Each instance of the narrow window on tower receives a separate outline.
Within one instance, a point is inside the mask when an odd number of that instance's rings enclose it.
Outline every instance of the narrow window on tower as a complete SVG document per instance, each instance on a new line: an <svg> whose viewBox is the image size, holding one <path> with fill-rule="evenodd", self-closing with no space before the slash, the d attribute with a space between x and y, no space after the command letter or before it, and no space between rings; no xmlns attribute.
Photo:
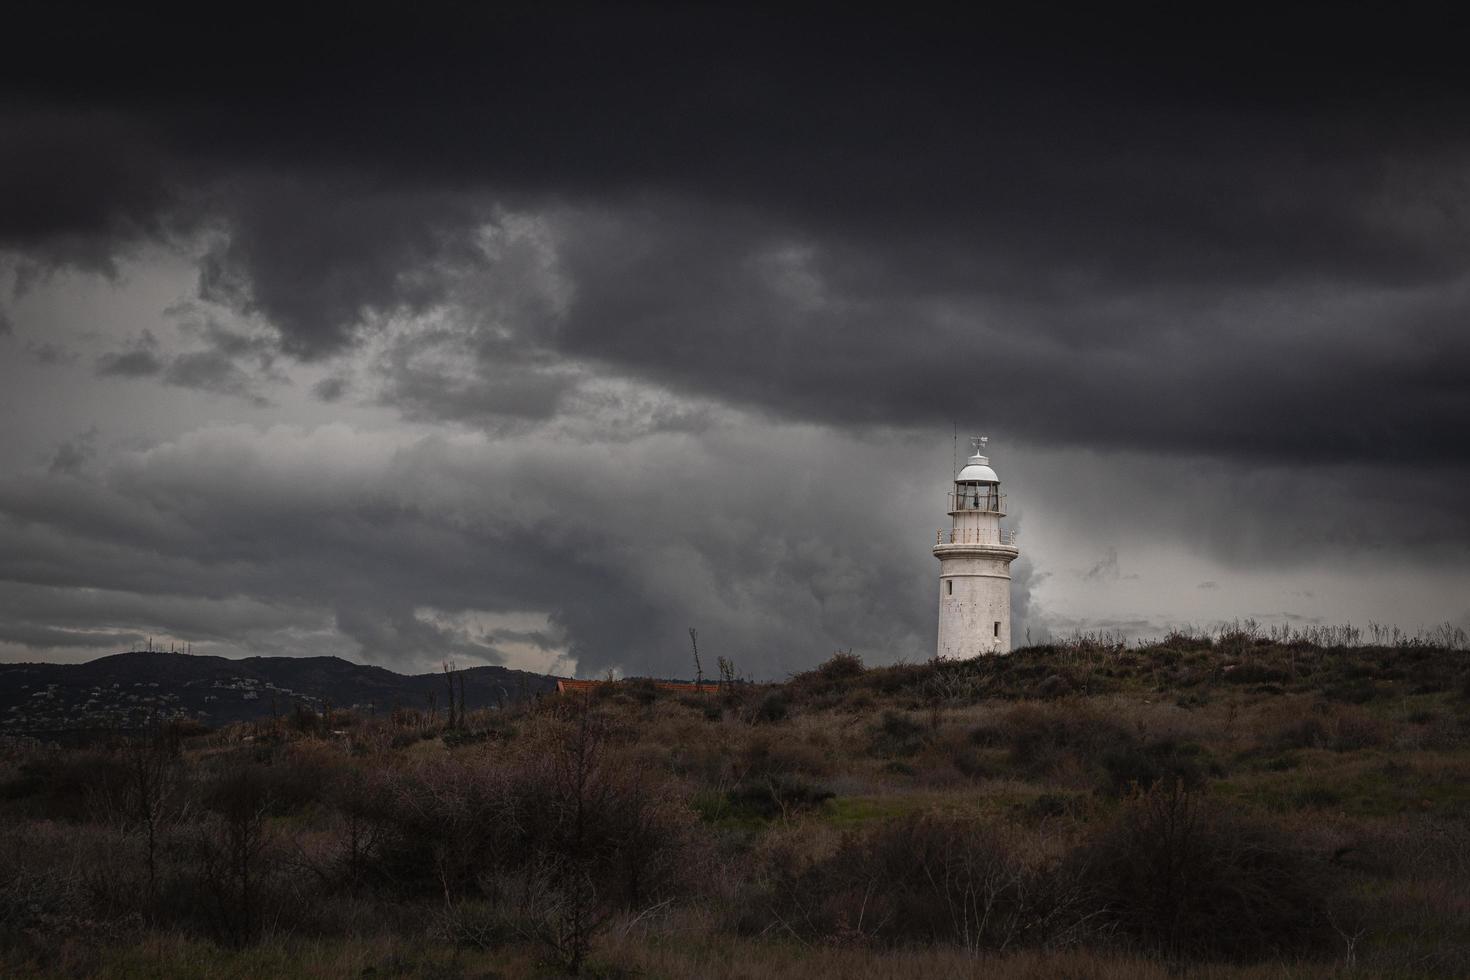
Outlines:
<svg viewBox="0 0 1470 980"><path fill-rule="evenodd" d="M999 621L994 621L994 635L997 639L999 637L1000 623Z"/></svg>
<svg viewBox="0 0 1470 980"><path fill-rule="evenodd" d="M946 580L947 592L948 596L953 594L953 580Z"/></svg>

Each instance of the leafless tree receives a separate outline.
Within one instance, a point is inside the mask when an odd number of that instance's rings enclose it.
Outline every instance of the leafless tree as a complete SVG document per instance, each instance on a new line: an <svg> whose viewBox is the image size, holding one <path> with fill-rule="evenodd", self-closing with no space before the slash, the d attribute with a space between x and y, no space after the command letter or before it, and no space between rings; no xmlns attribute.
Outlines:
<svg viewBox="0 0 1470 980"><path fill-rule="evenodd" d="M449 713L447 727L452 730L456 728L456 693L455 676L456 668L452 661L445 661L443 665L444 674L448 683L448 692L449 696L447 704Z"/></svg>
<svg viewBox="0 0 1470 980"><path fill-rule="evenodd" d="M183 777L179 759L178 740L169 729L153 718L143 732L124 738L119 750L120 780L96 787L91 800L94 813L126 834L137 834L143 841L149 908L157 902L158 854L162 839L168 829L187 817L190 801L181 790Z"/></svg>
<svg viewBox="0 0 1470 980"><path fill-rule="evenodd" d="M267 819L269 796L258 774L249 769L242 769L220 777L207 795L211 813L202 830L198 857L204 883L214 899L216 917L222 936L234 945L243 946L255 939L260 927L260 906L258 894L261 858L267 843Z"/></svg>
<svg viewBox="0 0 1470 980"><path fill-rule="evenodd" d="M727 687L732 686L736 680L736 670L734 661L723 656L717 658L717 665L721 680L721 684Z"/></svg>

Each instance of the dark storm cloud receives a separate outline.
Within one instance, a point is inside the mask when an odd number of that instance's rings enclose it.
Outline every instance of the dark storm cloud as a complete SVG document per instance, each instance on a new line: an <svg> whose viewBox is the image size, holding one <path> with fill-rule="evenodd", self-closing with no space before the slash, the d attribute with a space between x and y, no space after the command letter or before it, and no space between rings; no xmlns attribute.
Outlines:
<svg viewBox="0 0 1470 980"><path fill-rule="evenodd" d="M1247 288L1204 282L1186 286L1111 279L1080 269L1075 283L1053 265L1057 288L1036 296L1017 269L1012 285L975 283L966 288L904 279L877 245L844 246L750 229L737 216L699 214L673 219L660 215L610 220L568 233L563 257L577 296L560 334L563 348L671 383L838 424L935 423L974 416L1029 441L1085 443L1168 451L1282 457L1301 462L1361 457L1370 451L1408 460L1466 459L1460 426L1470 418L1470 380L1451 366L1470 354L1470 338L1453 315L1466 308L1462 285L1396 290L1347 281L1328 286L1296 269L1280 269L1284 284ZM935 265L952 257L935 247Z"/></svg>
<svg viewBox="0 0 1470 980"><path fill-rule="evenodd" d="M564 225L556 249L573 297L564 310L535 312L465 385L399 366L389 395L416 417L545 417L564 394L565 377L542 368L530 379L518 367L527 355L573 358L788 415L837 423L934 425L972 415L1033 441L1304 459L1348 459L1387 437L1400 460L1465 459L1470 388L1445 366L1464 353L1462 274L1470 255L1464 170L1470 145L1450 122L1470 104L1459 54L1418 25L1398 31L1363 11L1143 20L1066 11L966 24L941 14L898 22L802 13L587 8L557 14L510 8L432 22L363 18L349 27L306 20L290 35L247 24L204 54L158 25L131 25L102 10L79 37L69 17L36 23L32 47L4 72L22 94L1 173L18 204L0 217L5 242L46 259L102 265L107 248L196 226L223 230L200 264L200 294L269 320L288 354L313 359L347 348L391 315L423 314L463 299L462 283L504 264L474 241L498 205L584 215ZM1392 384L1365 427L1353 412L1366 391ZM1322 319L1317 300L1336 291L1361 300ZM73 49L62 77L44 54L62 39ZM258 64L261 50L274 51L271 72L230 70ZM965 397L983 375L986 395Z"/></svg>
<svg viewBox="0 0 1470 980"><path fill-rule="evenodd" d="M1470 514L1463 505L1463 487L1470 483L1470 467L1458 465L1411 467L1371 458L1361 463L1303 466L1271 461L1218 459L1201 456L1181 458L1100 451L1061 463L1029 457L1024 487L1012 482L1011 497L1065 517L1074 527L1094 529L1105 549L1100 560L1087 555L1091 564L1074 572L1079 579L1100 582L1137 577L1121 556L1129 542L1171 542L1235 568L1303 568L1317 562L1338 563L1370 556L1378 561L1408 558L1424 567L1452 567L1463 562L1470 546Z"/></svg>
<svg viewBox="0 0 1470 980"><path fill-rule="evenodd" d="M220 205L227 215L229 238L204 256L200 275L200 295L267 318L280 329L285 351L309 359L337 351L350 343L355 332L375 316L424 310L443 299L447 284L463 265L481 260L472 239L483 216L469 199L446 193L381 192L368 185L279 180L225 191Z"/></svg>
<svg viewBox="0 0 1470 980"><path fill-rule="evenodd" d="M115 257L121 249L140 240L169 234L179 201L173 160L135 108L115 113L96 105L78 105L58 111L40 91L22 88L9 90L4 105L0 105L0 187L0 250L13 249L40 266L68 265L115 275Z"/></svg>

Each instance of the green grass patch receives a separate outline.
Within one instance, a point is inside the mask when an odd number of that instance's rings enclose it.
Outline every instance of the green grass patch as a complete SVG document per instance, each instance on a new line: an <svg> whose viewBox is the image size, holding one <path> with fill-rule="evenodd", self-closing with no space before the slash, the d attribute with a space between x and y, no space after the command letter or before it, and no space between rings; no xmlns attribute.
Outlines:
<svg viewBox="0 0 1470 980"><path fill-rule="evenodd" d="M1411 764L1391 760L1376 752L1369 759L1351 758L1344 764L1332 765L1332 756L1325 752L1301 753L1301 767L1285 771L1260 771L1243 779L1222 781L1216 788L1221 795L1278 812L1319 809L1362 817L1389 817L1412 813L1428 813L1445 817L1470 817L1470 778L1456 758L1432 759L1427 763Z"/></svg>
<svg viewBox="0 0 1470 980"><path fill-rule="evenodd" d="M926 801L904 796L858 797L840 797L827 801L821 812L825 819L838 826L855 826L902 816L925 809Z"/></svg>

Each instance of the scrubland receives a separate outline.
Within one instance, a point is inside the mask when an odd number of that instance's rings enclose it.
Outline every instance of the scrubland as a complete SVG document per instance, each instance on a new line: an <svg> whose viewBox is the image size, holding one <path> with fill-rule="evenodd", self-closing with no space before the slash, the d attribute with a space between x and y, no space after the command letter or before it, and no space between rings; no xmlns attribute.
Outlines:
<svg viewBox="0 0 1470 980"><path fill-rule="evenodd" d="M717 695L670 694L639 680L450 719L403 709L383 717L311 712L208 732L173 724L70 750L10 743L0 762L0 974L21 977L506 977L527 976L1235 978L1470 975L1470 654L1453 630L1435 638L1263 635L1249 627L1130 646L1099 636L1021 650L1007 657L870 668L844 654L781 684L728 683Z"/></svg>

